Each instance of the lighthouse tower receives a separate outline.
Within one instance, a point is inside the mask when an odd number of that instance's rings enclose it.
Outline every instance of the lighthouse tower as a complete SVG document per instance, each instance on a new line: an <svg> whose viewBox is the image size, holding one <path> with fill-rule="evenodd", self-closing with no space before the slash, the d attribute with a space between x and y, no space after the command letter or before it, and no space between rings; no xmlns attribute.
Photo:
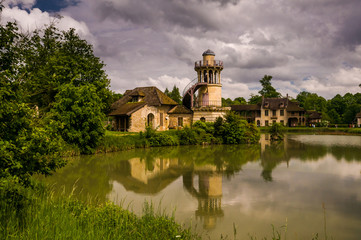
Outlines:
<svg viewBox="0 0 361 240"><path fill-rule="evenodd" d="M215 53L208 49L202 54L203 58L203 61L199 61L195 62L195 70L198 76L198 82L200 85L198 92L198 97L196 101L195 107L206 107L210 106L221 107L222 103L221 88L222 88L221 81L221 72L223 69L223 62L215 60Z"/></svg>
<svg viewBox="0 0 361 240"><path fill-rule="evenodd" d="M209 122L214 122L219 117L223 117L226 112L230 110L230 107L222 107L222 95L221 72L223 69L223 62L215 59L215 53L208 49L202 55L204 60L196 61L194 68L197 73L197 78L186 87L183 93L183 105L189 108L193 111L193 122L199 120Z"/></svg>

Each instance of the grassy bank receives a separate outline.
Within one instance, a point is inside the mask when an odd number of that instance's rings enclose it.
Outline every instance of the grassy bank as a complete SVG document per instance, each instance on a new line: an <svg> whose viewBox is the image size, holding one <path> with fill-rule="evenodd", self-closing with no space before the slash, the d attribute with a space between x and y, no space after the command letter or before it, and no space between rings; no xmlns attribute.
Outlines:
<svg viewBox="0 0 361 240"><path fill-rule="evenodd" d="M288 133L307 133L334 134L344 134L357 135L361 135L361 128L345 128L325 127L314 127L316 128L310 127L284 127L284 131ZM267 133L270 128L271 127L261 127L260 130L263 133Z"/></svg>
<svg viewBox="0 0 361 240"><path fill-rule="evenodd" d="M18 188L15 191L21 191L20 195L16 194L12 194L12 198L8 196L1 196L0 207L1 220L0 223L0 239L91 239L199 239L199 237L192 234L188 229L184 229L174 221L174 217L170 217L155 211L152 204L144 203L143 214L140 218L129 211L111 203L101 205L89 202L85 203L75 200L70 196L54 197L52 193L45 188L41 187L23 189Z"/></svg>

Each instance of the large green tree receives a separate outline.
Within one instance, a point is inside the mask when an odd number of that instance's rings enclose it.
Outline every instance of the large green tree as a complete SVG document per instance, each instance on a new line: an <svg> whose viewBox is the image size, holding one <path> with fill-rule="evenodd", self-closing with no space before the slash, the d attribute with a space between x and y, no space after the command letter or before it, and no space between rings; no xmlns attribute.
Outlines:
<svg viewBox="0 0 361 240"><path fill-rule="evenodd" d="M5 70L0 73L0 179L16 178L23 183L28 183L29 177L36 173L44 174L46 175L51 173L56 169L64 165L64 161L60 157L59 151L61 144L61 140L52 129L41 123L41 119L38 118L36 110L29 108L27 104L23 102L22 95L19 90L20 85L19 81L14 81L12 76Z"/></svg>
<svg viewBox="0 0 361 240"><path fill-rule="evenodd" d="M97 91L96 87L93 84L76 86L72 82L61 86L58 93L55 97L55 101L50 112L50 118L58 123L58 131L66 142L73 144L79 147L81 152L86 154L93 153L96 147L104 135L105 131L103 124L104 114L103 116L101 101L96 91Z"/></svg>
<svg viewBox="0 0 361 240"><path fill-rule="evenodd" d="M111 104L112 95L109 89L109 80L104 70L104 64L99 58L94 55L92 46L78 36L73 28L67 31L60 31L53 25L47 26L47 28L35 31L31 35L31 37L24 38L23 60L24 62L24 86L28 93L28 101L34 105L37 105L42 110L46 111L50 110L51 104L55 99L56 95L63 84L67 84L71 82L75 86L87 85L91 84L96 88L97 94L100 100L103 104L103 111Z"/></svg>

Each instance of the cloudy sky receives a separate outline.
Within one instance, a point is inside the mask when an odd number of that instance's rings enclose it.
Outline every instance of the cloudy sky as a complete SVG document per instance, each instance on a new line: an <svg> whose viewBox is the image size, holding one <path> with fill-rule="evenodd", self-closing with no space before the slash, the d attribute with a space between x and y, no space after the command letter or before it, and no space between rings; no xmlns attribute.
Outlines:
<svg viewBox="0 0 361 240"><path fill-rule="evenodd" d="M361 75L361 0L356 0L36 0L4 0L5 8L2 14L2 22L16 20L25 32L53 22L53 17L59 14L63 17L58 24L59 29L75 28L81 36L94 46L95 54L105 62L107 74L111 80L111 89L122 94L125 90L141 86L156 86L162 90L177 85L181 90L196 77L194 62L201 59L204 51L211 48L216 54L216 59L224 62L224 70L222 71L223 97L228 98L243 97L248 99L251 93L256 94L260 88L259 80L266 74L273 76L272 85L284 95L288 94L294 97L301 91L314 92L328 99L337 94L355 93L360 91Z"/></svg>

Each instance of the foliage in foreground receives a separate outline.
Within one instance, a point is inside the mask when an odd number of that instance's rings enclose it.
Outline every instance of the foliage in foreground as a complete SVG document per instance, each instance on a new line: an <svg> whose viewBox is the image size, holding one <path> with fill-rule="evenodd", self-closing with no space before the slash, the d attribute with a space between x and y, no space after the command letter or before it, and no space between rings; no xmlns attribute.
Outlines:
<svg viewBox="0 0 361 240"><path fill-rule="evenodd" d="M184 229L174 221L174 217L163 215L154 211L152 204L145 203L144 207L143 216L139 217L132 213L114 204L110 203L102 205L91 203L86 204L68 197L63 196L57 199L44 188L38 188L34 190L22 188L21 193L24 199L14 199L4 198L4 192L8 192L12 189L21 187L19 185L5 186L1 185L0 192L0 238L3 239L194 239L199 238L190 233L189 229Z"/></svg>

